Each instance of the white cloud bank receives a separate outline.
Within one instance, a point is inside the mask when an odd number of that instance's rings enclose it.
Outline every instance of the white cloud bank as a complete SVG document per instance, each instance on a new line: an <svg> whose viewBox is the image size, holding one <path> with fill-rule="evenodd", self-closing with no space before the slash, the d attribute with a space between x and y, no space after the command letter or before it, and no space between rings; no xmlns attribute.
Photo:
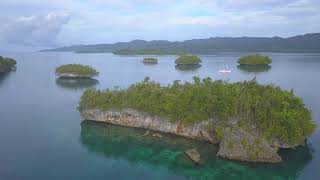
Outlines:
<svg viewBox="0 0 320 180"><path fill-rule="evenodd" d="M36 15L21 17L11 19L6 23L5 21L3 26L0 31L1 32L2 40L8 43L19 45L30 46L40 46L57 45L57 37L63 25L69 21L69 15L65 13L50 13L42 16L40 15Z"/></svg>
<svg viewBox="0 0 320 180"><path fill-rule="evenodd" d="M2 47L11 44L26 46L52 46L78 44L109 43L121 41L128 41L134 39L144 39L148 40L155 39L182 40L196 38L205 38L215 36L289 36L320 31L320 0L314 0L200 0L87 0L57 0L53 1L37 0L31 0L24 2L17 0L0 0L0 19L2 23L0 30L0 43Z"/></svg>

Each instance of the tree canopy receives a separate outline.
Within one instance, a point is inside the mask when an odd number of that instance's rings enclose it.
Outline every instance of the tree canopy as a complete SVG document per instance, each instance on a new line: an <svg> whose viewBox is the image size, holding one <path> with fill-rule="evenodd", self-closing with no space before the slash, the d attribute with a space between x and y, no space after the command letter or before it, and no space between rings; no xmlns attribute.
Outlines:
<svg viewBox="0 0 320 180"><path fill-rule="evenodd" d="M89 76L95 76L99 74L95 69L90 66L86 65L76 64L66 64L68 65L63 65L56 68L56 73L59 74L65 74L63 73L70 74L78 75Z"/></svg>
<svg viewBox="0 0 320 180"><path fill-rule="evenodd" d="M0 56L0 72L3 72L11 70L17 63L15 59L14 61L14 59Z"/></svg>
<svg viewBox="0 0 320 180"><path fill-rule="evenodd" d="M198 56L192 55L182 55L176 59L175 63L178 65L191 65L198 64L202 62L200 58Z"/></svg>
<svg viewBox="0 0 320 180"><path fill-rule="evenodd" d="M150 58L144 58L143 61L144 64L157 64L158 63L158 59L156 58L152 58L148 57Z"/></svg>
<svg viewBox="0 0 320 180"><path fill-rule="evenodd" d="M172 85L162 86L158 83L151 81L147 78L143 81L132 85L126 90L119 89L113 90L107 89L102 91L94 89L86 90L82 96L79 105L79 110L94 109L108 110L113 109L132 108L142 112L145 112L153 116L165 117L172 121L179 121L186 125L191 125L199 121L213 119L218 119L220 124L226 123L231 118L237 117L243 125L248 127L255 126L259 129L262 135L269 140L279 139L283 142L290 144L295 144L300 143L315 130L315 124L312 120L310 113L303 103L302 99L294 95L292 91L285 91L274 85L260 85L254 80L241 82L231 83L223 81L214 81L210 78L202 79L194 77L194 83L174 81Z"/></svg>
<svg viewBox="0 0 320 180"><path fill-rule="evenodd" d="M256 55L252 55L244 56L240 58L239 57L238 63L241 65L267 65L271 64L272 60L267 56L263 56L258 54L254 54Z"/></svg>

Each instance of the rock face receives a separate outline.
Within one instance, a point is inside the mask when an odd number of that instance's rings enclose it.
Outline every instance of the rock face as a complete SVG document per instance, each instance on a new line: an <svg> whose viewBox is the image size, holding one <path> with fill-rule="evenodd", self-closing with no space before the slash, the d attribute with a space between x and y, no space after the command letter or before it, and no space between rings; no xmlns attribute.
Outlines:
<svg viewBox="0 0 320 180"><path fill-rule="evenodd" d="M256 134L252 132L249 133L244 130L240 128L233 129L225 132L220 144L219 150L217 155L229 159L233 159L241 161L256 162L266 162L277 163L282 161L280 156L277 153L277 149L270 146L270 144L264 139L260 137Z"/></svg>
<svg viewBox="0 0 320 180"><path fill-rule="evenodd" d="M213 143L220 143L219 151L217 155L227 159L252 162L267 162L274 163L281 162L281 158L277 153L277 148L272 147L268 142L268 141L259 136L255 131L246 131L236 126L237 122L236 118L231 119L226 128L222 128L223 136L216 131L218 127L213 127L216 125L213 120L201 121L191 126L185 126L178 122L171 122L166 119L158 117L152 117L145 113L142 113L131 109L113 110L103 111L96 109L92 109L88 110L83 110L80 112L82 117L87 120L91 120L129 127L133 127L173 134L185 137Z"/></svg>
<svg viewBox="0 0 320 180"><path fill-rule="evenodd" d="M131 109L124 109L120 111L102 111L96 109L92 110L85 110L80 113L84 119L105 122L118 125L130 127L134 127L147 129L160 132L173 134L183 136L189 138L205 141L208 141L213 143L217 143L218 141L214 133L210 133L206 128L209 123L208 121L197 123L190 127L183 126L181 123L173 123L168 120L158 117L152 117L144 113L139 112Z"/></svg>

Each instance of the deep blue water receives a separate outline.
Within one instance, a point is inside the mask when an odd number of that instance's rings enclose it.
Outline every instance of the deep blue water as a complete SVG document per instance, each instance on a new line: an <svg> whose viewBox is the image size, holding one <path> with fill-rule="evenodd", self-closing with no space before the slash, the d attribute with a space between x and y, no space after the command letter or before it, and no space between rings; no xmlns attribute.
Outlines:
<svg viewBox="0 0 320 180"><path fill-rule="evenodd" d="M95 87L100 89L118 87L124 88L133 83L143 80L146 76L165 85L175 80L190 81L193 76L208 77L233 81L239 81L248 80L256 77L260 83L273 83L285 89L293 89L298 96L302 97L307 107L312 111L312 115L319 127L320 121L320 54L296 54L264 53L273 59L272 68L255 72L237 68L236 61L243 53L232 53L207 56L199 56L203 59L202 67L189 71L182 71L174 67L175 56L158 56L159 64L151 66L144 65L141 61L143 56L117 56L110 54L44 53L4 53L0 55L15 58L18 62L17 70L9 73L0 75L0 179L185 179L189 178L200 179L320 179L320 137L319 128L308 141L309 146L280 152L285 161L277 165L241 163L225 160L215 157L217 147L203 142L196 142L176 137L166 136L161 140L139 137L145 132L138 129L131 129L108 125L83 121L77 110L77 106L80 96L86 87ZM96 81L80 82L58 80L54 73L55 67L69 63L78 63L91 65L101 73ZM185 157L183 150L191 147L197 147L200 151L206 162L204 166L196 166ZM233 72L227 75L218 74L218 70L227 64Z"/></svg>

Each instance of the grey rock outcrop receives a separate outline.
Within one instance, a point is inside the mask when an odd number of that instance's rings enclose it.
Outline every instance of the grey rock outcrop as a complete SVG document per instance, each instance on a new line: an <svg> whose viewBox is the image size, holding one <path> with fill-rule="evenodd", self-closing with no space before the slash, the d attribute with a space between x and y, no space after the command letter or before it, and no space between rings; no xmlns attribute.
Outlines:
<svg viewBox="0 0 320 180"><path fill-rule="evenodd" d="M231 118L225 127L217 124L213 120L201 121L190 126L181 125L181 122L173 122L163 118L150 116L146 113L142 113L132 109L113 110L103 111L96 109L80 110L81 115L84 119L102 122L129 127L143 128L143 129L156 131L164 133L168 133L202 141L208 141L212 143L220 143L219 151L217 155L227 159L252 162L268 162L273 163L282 162L281 158L277 153L277 149L268 143L268 141L259 136L258 132L254 130L246 131L237 126L238 120L237 118ZM220 135L216 132L217 128L221 129L223 136Z"/></svg>
<svg viewBox="0 0 320 180"><path fill-rule="evenodd" d="M210 121L204 121L197 123L192 126L185 126L178 122L171 122L166 119L158 117L152 117L147 114L136 111L132 109L115 110L103 111L96 109L91 110L85 110L81 111L81 114L84 119L105 122L117 125L132 127L142 128L165 133L168 133L185 137L204 141L208 141L213 143L217 143L218 141L214 133L209 131L207 127Z"/></svg>
<svg viewBox="0 0 320 180"><path fill-rule="evenodd" d="M265 139L261 137L256 133L250 131L250 133L240 128L235 128L224 132L224 136L220 143L219 150L217 155L224 158L250 162L266 162L277 163L282 161L280 156L277 153L277 148L272 147Z"/></svg>

